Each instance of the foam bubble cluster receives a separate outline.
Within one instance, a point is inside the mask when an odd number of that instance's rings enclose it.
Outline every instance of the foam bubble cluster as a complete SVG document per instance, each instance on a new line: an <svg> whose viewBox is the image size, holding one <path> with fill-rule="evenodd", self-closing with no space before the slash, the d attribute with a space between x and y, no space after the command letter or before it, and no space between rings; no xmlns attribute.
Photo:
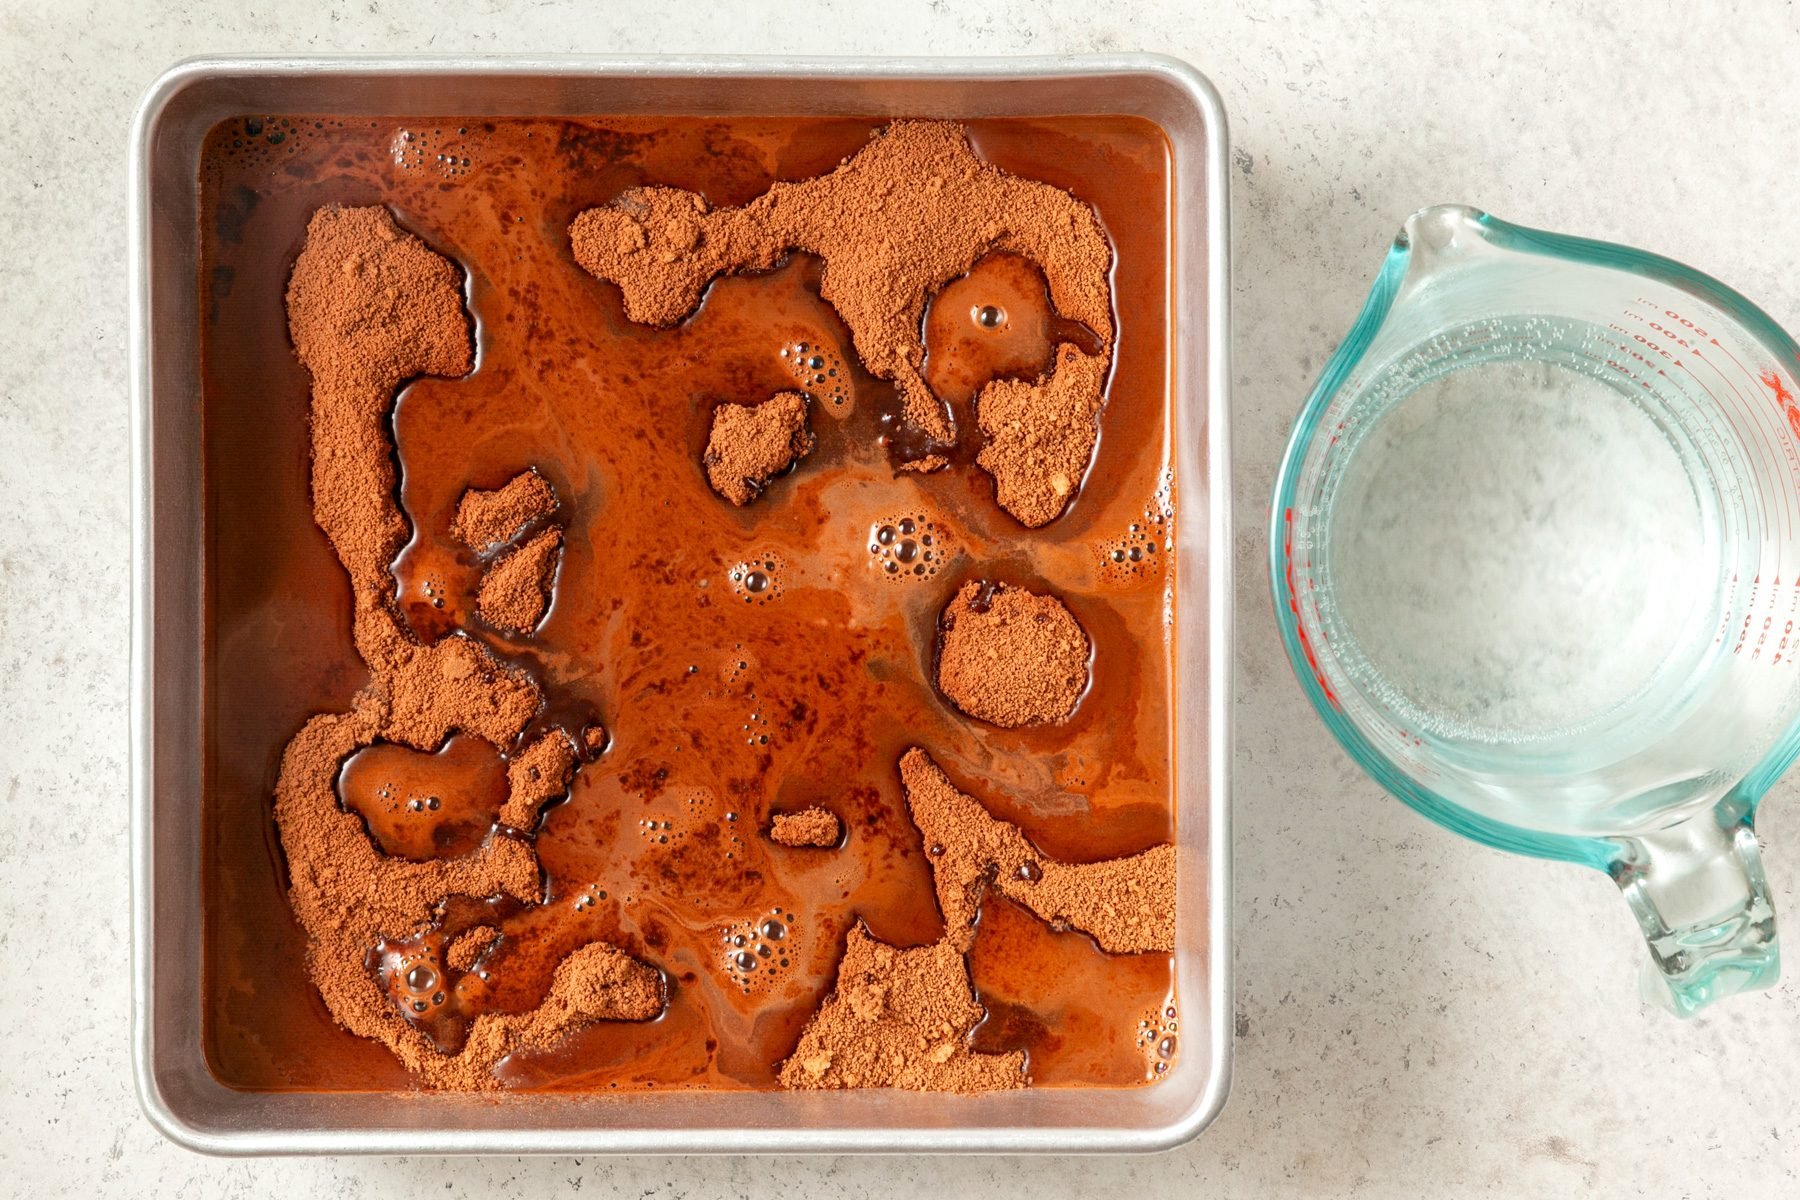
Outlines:
<svg viewBox="0 0 1800 1200"><path fill-rule="evenodd" d="M834 408L841 408L849 402L848 371L842 355L836 350L821 344L799 341L780 347L779 355L800 388L816 402L827 403Z"/></svg>
<svg viewBox="0 0 1800 1200"><path fill-rule="evenodd" d="M921 515L901 515L881 518L870 526L868 545L871 567L895 582L914 581L934 577L951 555L953 540L938 523Z"/></svg>
<svg viewBox="0 0 1800 1200"><path fill-rule="evenodd" d="M756 989L766 989L783 977L790 968L791 961L787 941L800 921L796 915L776 906L760 916L739 920L726 925L721 931L719 964L726 977L746 994Z"/></svg>
<svg viewBox="0 0 1800 1200"><path fill-rule="evenodd" d="M1169 1071L1179 1049L1179 1025L1177 1008L1171 995L1160 1009L1152 1010L1139 1020L1135 1044L1145 1054L1147 1076L1153 1079L1162 1077Z"/></svg>
<svg viewBox="0 0 1800 1200"><path fill-rule="evenodd" d="M778 598L783 592L782 576L785 563L781 557L772 553L762 553L750 557L733 565L727 576L736 594L747 604L767 603Z"/></svg>
<svg viewBox="0 0 1800 1200"><path fill-rule="evenodd" d="M479 157L478 135L472 133L468 125L449 130L440 127L427 130L404 128L397 130L389 144L390 154L395 167L405 170L425 170L434 172L446 178L455 178L467 175Z"/></svg>
<svg viewBox="0 0 1800 1200"><path fill-rule="evenodd" d="M1097 545L1101 580L1113 583L1127 583L1160 575L1163 570L1162 561L1174 547L1169 490L1166 481L1146 506L1138 519L1130 523L1125 533Z"/></svg>

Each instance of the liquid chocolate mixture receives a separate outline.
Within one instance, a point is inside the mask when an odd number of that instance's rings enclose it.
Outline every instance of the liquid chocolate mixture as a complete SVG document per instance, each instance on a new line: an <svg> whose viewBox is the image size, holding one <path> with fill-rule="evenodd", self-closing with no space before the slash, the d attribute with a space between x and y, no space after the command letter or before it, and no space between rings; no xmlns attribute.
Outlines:
<svg viewBox="0 0 1800 1200"><path fill-rule="evenodd" d="M900 124L818 120L353 120L289 117L234 119L213 131L202 164L204 414L208 508L205 1037L214 1073L242 1088L994 1087L1131 1084L1158 1078L1175 1060L1170 682L1173 488L1167 449L1166 144L1154 125L1122 117Z"/></svg>

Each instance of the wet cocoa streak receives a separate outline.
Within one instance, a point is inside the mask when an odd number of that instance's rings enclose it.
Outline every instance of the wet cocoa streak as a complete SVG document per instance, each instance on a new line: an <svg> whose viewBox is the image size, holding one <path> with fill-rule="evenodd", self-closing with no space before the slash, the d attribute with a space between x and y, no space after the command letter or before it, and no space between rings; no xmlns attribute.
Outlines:
<svg viewBox="0 0 1800 1200"><path fill-rule="evenodd" d="M287 338L283 294L311 213L328 204L387 206L401 225L464 269L457 297L474 317L475 371L402 381L391 422L402 549L385 565L399 622L421 643L522 680L544 698L524 729L464 730L504 752L509 793L493 842L532 850L537 865L502 904L471 883L480 919L420 902L383 933L396 948L426 923L461 1013L523 1014L540 1005L570 949L600 939L658 968L668 985L668 1009L652 1022L595 1022L497 1065L506 1087L581 1090L769 1087L834 980L852 924L899 948L933 945L943 935L926 849L908 815L894 764L917 743L1048 855L1071 863L1131 855L1172 838L1165 567L1102 587L1097 549L1139 519L1165 468L1165 144L1153 126L1115 117L969 123L976 153L1013 174L1070 190L1092 205L1115 249L1116 353L1102 436L1085 486L1059 520L1026 538L975 469L897 478L877 440L899 397L861 368L848 329L820 296L819 260L799 254L769 273L716 279L695 315L670 330L640 326L572 259L566 231L575 214L653 182L703 193L719 206L749 203L779 180L817 176L866 143L877 121L799 119L511 120L294 118L285 142L248 154L241 120L216 130L203 159L203 417L207 503L203 1036L213 1074L235 1088L379 1091L418 1083L384 1045L342 1029L306 974L307 931L294 920L269 807L283 747L317 714L338 712L371 678L354 648L352 592L309 498L309 379ZM930 682L938 613L972 577L1059 594L1096 644L1092 686L1064 725L1000 732L955 713ZM1131 1027L1168 989L1167 955L1112 958L1029 917L999 948L1070 944L1080 971L986 977L1044 1020L1078 1012L1087 1031L1122 1022L1124 1045L1085 1034L1029 1047L1034 1087L1141 1081ZM528 469L552 488L563 546L547 615L528 637L482 623L475 603L483 573L506 548L470 549L451 530L465 491L499 489ZM797 387L812 394L813 455L753 504L737 510L711 491L702 461L715 406L756 403ZM925 334L931 358L969 388L1035 370L972 319L986 276L980 267ZM767 840L770 817L818 804L844 821L841 849L793 850ZM781 909L779 954L743 971L726 939L759 927ZM1045 330L1041 291L1032 280L991 293L1019 329ZM319 722L325 757L348 757L368 729L356 715ZM934 555L901 564L875 534L905 519ZM391 1002L361 959L355 975L385 1013L418 1001L402 976ZM334 770L320 771L318 796L367 844L361 817L336 807ZM747 562L771 576L754 594L730 579ZM980 937L972 963L978 1000L985 987ZM213 221L228 204L230 241Z"/></svg>

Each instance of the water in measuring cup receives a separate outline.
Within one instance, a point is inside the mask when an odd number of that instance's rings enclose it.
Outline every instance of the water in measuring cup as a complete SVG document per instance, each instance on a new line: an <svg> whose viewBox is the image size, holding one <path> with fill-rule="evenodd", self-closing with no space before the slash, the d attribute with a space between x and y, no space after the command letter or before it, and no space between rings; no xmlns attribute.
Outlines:
<svg viewBox="0 0 1800 1200"><path fill-rule="evenodd" d="M1569 730L1603 715L1644 688L1677 648L1709 632L1695 626L1719 575L1708 554L1693 486L1665 432L1633 398L1591 375L1538 360L1475 364L1430 381L1399 400L1369 431L1349 462L1331 517L1331 570L1343 625L1372 668L1375 688L1439 736L1515 742Z"/></svg>

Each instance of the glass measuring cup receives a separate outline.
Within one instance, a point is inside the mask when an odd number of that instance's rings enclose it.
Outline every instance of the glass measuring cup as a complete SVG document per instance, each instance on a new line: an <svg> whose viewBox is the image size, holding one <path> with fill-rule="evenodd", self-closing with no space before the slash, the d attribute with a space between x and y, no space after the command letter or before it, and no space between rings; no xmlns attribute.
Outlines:
<svg viewBox="0 0 1800 1200"><path fill-rule="evenodd" d="M1622 890L1651 950L1641 983L1645 997L1683 1016L1720 997L1773 984L1780 968L1773 913L1751 822L1759 799L1800 749L1800 346L1740 294L1673 261L1623 247L1521 228L1465 206L1441 206L1414 213L1396 239L1361 315L1306 402L1279 470L1271 517L1271 580L1281 636L1304 691L1349 754L1389 791L1435 822L1500 849L1589 865L1608 872Z"/></svg>

